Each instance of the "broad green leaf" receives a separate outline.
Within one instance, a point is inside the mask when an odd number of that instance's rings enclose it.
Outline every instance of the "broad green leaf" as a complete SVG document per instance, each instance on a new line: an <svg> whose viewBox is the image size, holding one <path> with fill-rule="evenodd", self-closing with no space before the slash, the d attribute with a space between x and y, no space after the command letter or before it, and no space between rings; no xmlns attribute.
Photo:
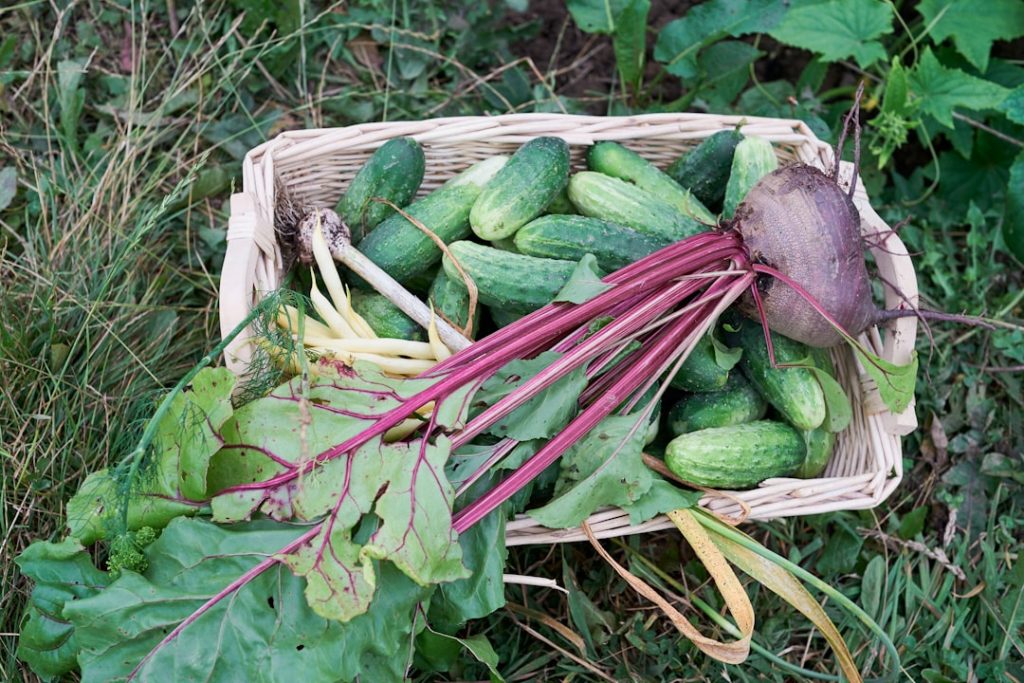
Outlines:
<svg viewBox="0 0 1024 683"><path fill-rule="evenodd" d="M176 518L157 541L146 549L150 568L142 575L126 572L100 594L67 604L63 614L74 624L82 651L79 659L85 683L123 680L149 654L133 681L200 680L210 682L295 680L297 675L304 683L351 681L387 660L403 661L413 634L413 608L431 594L386 565L380 571L381 590L377 592L369 612L345 624L323 619L310 609L302 595L303 583L280 564L272 566L217 603L183 629L177 637L158 649L161 640L206 601L225 590L229 584L307 531L305 527L267 521L223 527L201 520Z"/></svg>
<svg viewBox="0 0 1024 683"><path fill-rule="evenodd" d="M80 648L74 627L62 614L65 604L73 600L81 600L96 594L110 582L107 573L95 568L88 553L76 540L68 538L58 543L39 541L32 544L14 559L21 573L35 583L25 611L27 618L23 623L18 639L17 656L42 678L49 680L75 669Z"/></svg>
<svg viewBox="0 0 1024 683"><path fill-rule="evenodd" d="M882 104L883 111L899 116L905 116L912 113L908 98L909 93L908 72L902 65L898 56L893 58L886 80Z"/></svg>
<svg viewBox="0 0 1024 683"><path fill-rule="evenodd" d="M781 22L769 33L776 40L817 53L829 61L838 61L852 56L860 66L865 68L880 60L885 59L885 49L877 39L884 35L892 32L893 13L891 5L880 0L832 0L812 5L797 7L789 11Z"/></svg>
<svg viewBox="0 0 1024 683"><path fill-rule="evenodd" d="M1024 35L1024 4L1018 0L987 0L981 5L975 0L921 0L916 8L929 28L928 33L936 45L951 37L958 51L974 66L983 72L987 69L992 43L998 40L1011 40Z"/></svg>
<svg viewBox="0 0 1024 683"><path fill-rule="evenodd" d="M830 374L822 369L810 366L822 390L826 405L826 417L824 423L820 426L831 432L836 433L840 432L846 428L852 419L852 407L849 399L842 385Z"/></svg>
<svg viewBox="0 0 1024 683"><path fill-rule="evenodd" d="M704 494L700 491L693 491L680 488L667 481L659 478L654 480L649 490L634 502L622 506L623 510L629 513L631 524L639 524L656 516L673 510L693 507L697 505L700 499Z"/></svg>
<svg viewBox="0 0 1024 683"><path fill-rule="evenodd" d="M115 516L121 513L123 496L128 495L128 529L133 530L143 526L161 528L175 516L194 513L200 503L206 499L208 464L223 444L219 430L232 416L231 394L236 382L235 374L224 368L207 368L198 373L188 389L173 398L169 409L155 426L156 434L152 451L148 456L136 481L121 483L109 469L89 474L68 504L67 522L71 535L88 544L105 537Z"/></svg>
<svg viewBox="0 0 1024 683"><path fill-rule="evenodd" d="M553 299L554 302L568 302L580 304L609 289L611 285L600 281L603 276L597 265L596 259L593 255L588 253L578 262L568 281Z"/></svg>
<svg viewBox="0 0 1024 683"><path fill-rule="evenodd" d="M709 337L714 351L715 361L718 366L725 370L729 371L739 362L742 357L743 350L739 347L730 347L716 337L713 332L709 332L707 336Z"/></svg>
<svg viewBox="0 0 1024 683"><path fill-rule="evenodd" d="M6 209L13 200L17 190L17 173L15 167L2 167L0 170L0 211Z"/></svg>
<svg viewBox="0 0 1024 683"><path fill-rule="evenodd" d="M494 683L505 683L497 667L500 658L485 635L481 634L459 637L427 628L426 632L439 639L452 641L466 650L478 661L486 666L491 678Z"/></svg>
<svg viewBox="0 0 1024 683"><path fill-rule="evenodd" d="M881 555L875 555L867 564L862 576L860 602L863 609L870 617L877 620L880 613L881 599L884 587L886 564L885 558Z"/></svg>
<svg viewBox="0 0 1024 683"><path fill-rule="evenodd" d="M764 53L744 41L723 40L708 47L699 54L698 61L701 81L700 96L716 107L725 107L733 103L750 80L750 66Z"/></svg>
<svg viewBox="0 0 1024 683"><path fill-rule="evenodd" d="M966 219L972 203L983 212L999 206L999 198L1007 186L1009 172L1018 149L990 135L981 133L972 146L970 157L965 159L961 154L951 151L942 152L939 156L941 202L945 203L947 217L956 220Z"/></svg>
<svg viewBox="0 0 1024 683"><path fill-rule="evenodd" d="M641 420L640 412L627 415L613 415L606 418L567 451L561 458L559 483L553 500L541 507L528 512L529 516L548 528L570 528L578 525L588 516L602 506L615 505L627 505L637 502L651 487L655 477L642 462L642 449L647 430L647 420Z"/></svg>
<svg viewBox="0 0 1024 683"><path fill-rule="evenodd" d="M1005 100L1009 90L992 82L969 75L961 70L943 66L934 55L930 48L926 48L914 70L910 74L909 80L912 91L922 113L933 117L941 124L949 128L953 127L952 115L955 108L978 110L997 107Z"/></svg>
<svg viewBox="0 0 1024 683"><path fill-rule="evenodd" d="M690 8L684 16L669 23L661 31L657 39L654 54L655 59L665 64L668 72L685 79L695 78L698 74L697 55L700 50L726 36L738 37L746 34L767 32L777 25L786 10L786 3L781 0L711 0Z"/></svg>
<svg viewBox="0 0 1024 683"><path fill-rule="evenodd" d="M488 429L488 433L501 437L507 437L520 441L553 437L577 414L579 397L587 383L584 368L579 368L567 374ZM531 360L516 360L505 365L492 377L487 380L473 398L473 408L493 405L557 360L562 354L547 350Z"/></svg>
<svg viewBox="0 0 1024 683"><path fill-rule="evenodd" d="M999 107L999 110L1003 112L1009 120L1015 123L1024 125L1024 84L1013 89Z"/></svg>
<svg viewBox="0 0 1024 683"><path fill-rule="evenodd" d="M617 67L621 81L631 88L638 88L642 78L646 52L646 37L647 19L650 8L650 0L631 0L625 6L619 16L612 40Z"/></svg>
<svg viewBox="0 0 1024 683"><path fill-rule="evenodd" d="M896 365L871 354L869 358L861 358L862 364L867 372L876 382L883 402L894 413L900 413L909 405L914 396L919 358L915 350L909 365Z"/></svg>
<svg viewBox="0 0 1024 683"><path fill-rule="evenodd" d="M581 30L587 33L610 34L615 33L618 27L618 19L625 9L631 4L632 0L567 0L567 7L574 21Z"/></svg>
<svg viewBox="0 0 1024 683"><path fill-rule="evenodd" d="M830 534L821 555L816 564L817 574L826 576L852 571L858 558L863 542L863 538L857 534L843 527L840 527Z"/></svg>
<svg viewBox="0 0 1024 683"><path fill-rule="evenodd" d="M1010 169L1009 179L1006 191L1006 198L1003 218L1002 231L1004 241L1009 251L1019 260L1024 262L1024 153L1021 153L1014 162Z"/></svg>
<svg viewBox="0 0 1024 683"><path fill-rule="evenodd" d="M905 540L911 540L923 530L928 511L926 505L915 509L902 517L899 527L896 535Z"/></svg>

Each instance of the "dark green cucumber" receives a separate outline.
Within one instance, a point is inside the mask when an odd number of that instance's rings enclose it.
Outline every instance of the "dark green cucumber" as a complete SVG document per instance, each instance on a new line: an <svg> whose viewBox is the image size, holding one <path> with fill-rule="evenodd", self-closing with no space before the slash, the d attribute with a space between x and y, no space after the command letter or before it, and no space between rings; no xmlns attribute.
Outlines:
<svg viewBox="0 0 1024 683"><path fill-rule="evenodd" d="M767 403L752 385L739 375L733 375L726 388L719 392L691 394L684 397L672 406L668 414L668 426L673 435L677 435L709 428L722 427L754 421L763 418L767 409Z"/></svg>
<svg viewBox="0 0 1024 683"><path fill-rule="evenodd" d="M815 478L823 472L831 456L836 440L836 434L820 427L816 429L804 431L802 433L806 449L806 456L804 462L794 475L801 478Z"/></svg>
<svg viewBox="0 0 1024 683"><path fill-rule="evenodd" d="M569 199L567 191L567 188L563 188L549 204L545 210L545 213L552 214L567 215L576 213L576 209Z"/></svg>
<svg viewBox="0 0 1024 683"><path fill-rule="evenodd" d="M605 141L596 144L589 149L587 156L588 169L630 182L672 205L682 213L710 226L715 223L715 218L701 202L671 177L635 152L615 142Z"/></svg>
<svg viewBox="0 0 1024 683"><path fill-rule="evenodd" d="M521 146L506 164L486 186L473 206L470 215L470 221L474 234L485 240L494 240L512 236L519 228L542 214L552 201L567 185L569 173L569 147L562 138L546 136L533 139Z"/></svg>
<svg viewBox="0 0 1024 683"><path fill-rule="evenodd" d="M697 234L707 229L705 225L693 218L683 214L673 206L645 190L623 180L592 171L585 171L574 174L569 182L569 198L581 214L623 225L657 238L672 241L677 241L688 236Z"/></svg>
<svg viewBox="0 0 1024 683"><path fill-rule="evenodd" d="M491 319L494 323L496 327L501 328L506 326L522 318L526 314L514 313L498 308L489 308L488 311Z"/></svg>
<svg viewBox="0 0 1024 683"><path fill-rule="evenodd" d="M478 290L479 301L484 305L513 313L529 313L549 303L567 283L577 263L572 261L541 258L507 252L468 241L456 241L449 246L451 253L474 282ZM449 279L461 277L446 254L443 260L443 266Z"/></svg>
<svg viewBox="0 0 1024 683"><path fill-rule="evenodd" d="M692 392L718 392L725 388L731 372L722 367L717 361L714 347L710 336L706 335L700 339L689 357L684 362L679 371L671 381L670 386L677 389Z"/></svg>
<svg viewBox="0 0 1024 683"><path fill-rule="evenodd" d="M426 340L426 332L420 325L410 318L388 299L381 294L352 290L351 297L353 310L361 316L379 337L422 341Z"/></svg>
<svg viewBox="0 0 1024 683"><path fill-rule="evenodd" d="M694 149L677 160L666 169L666 173L682 186L687 189L711 211L716 213L721 211L728 179L730 174L734 151L739 142L743 140L743 135L735 130L725 130L714 134L706 139Z"/></svg>
<svg viewBox="0 0 1024 683"><path fill-rule="evenodd" d="M762 420L753 422L686 433L674 438L666 447L665 460L669 470L686 481L703 486L731 489L751 488L767 478L789 476L804 463L806 448L802 435L791 426L780 422Z"/></svg>
<svg viewBox="0 0 1024 683"><path fill-rule="evenodd" d="M594 255L600 268L609 272L617 270L668 245L667 241L642 233L631 228L590 217L566 215L547 215L536 219L521 228L514 237L516 248L520 253L538 257L555 258L577 261L589 252Z"/></svg>
<svg viewBox="0 0 1024 683"><path fill-rule="evenodd" d="M423 179L425 164L424 153L419 144L411 138L404 137L389 140L376 150L353 178L336 208L338 214L350 229L353 243L357 244L375 227L396 212L390 206L372 200L376 197L387 199L400 207L405 207L415 195Z"/></svg>
<svg viewBox="0 0 1024 683"><path fill-rule="evenodd" d="M461 280L449 278L442 267L438 272L430 289L429 300L438 312L454 326L461 330L468 324L470 311L469 307L470 299L469 292ZM478 328L480 313L480 307L477 303L473 316L473 321L469 336L475 339Z"/></svg>
<svg viewBox="0 0 1024 683"><path fill-rule="evenodd" d="M826 405L823 392L813 370L805 368L792 368L772 367L760 324L749 320L742 323L739 330L733 337L743 350L740 366L747 377L771 405L782 414L789 423L801 430L813 430L821 425L826 415ZM807 346L778 334L771 333L776 364L808 362L809 350Z"/></svg>
<svg viewBox="0 0 1024 683"><path fill-rule="evenodd" d="M771 143L763 138L751 137L745 139L737 145L733 158L731 170L724 199L722 215L727 218L732 218L738 205L742 202L752 187L763 177L778 168L778 161Z"/></svg>
<svg viewBox="0 0 1024 683"><path fill-rule="evenodd" d="M508 159L504 157L493 157L474 165L429 194L406 207L406 212L434 233L446 244L470 236L469 214L482 189L494 176ZM401 215L394 215L383 222L358 244L358 249L371 260L401 283L407 283L417 275L428 270L441 259L442 252L430 237Z"/></svg>

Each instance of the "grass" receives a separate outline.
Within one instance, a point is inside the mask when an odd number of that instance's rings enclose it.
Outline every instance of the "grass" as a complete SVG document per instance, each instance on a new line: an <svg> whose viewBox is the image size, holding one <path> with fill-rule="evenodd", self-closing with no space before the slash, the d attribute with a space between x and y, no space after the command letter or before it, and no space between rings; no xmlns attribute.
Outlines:
<svg viewBox="0 0 1024 683"><path fill-rule="evenodd" d="M421 2L366 2L342 15L336 5L287 3L261 17L254 8L238 23L237 2L65 2L63 10L33 1L0 10L0 107L4 108L0 147L17 174L17 193L0 214L0 460L0 583L0 680L33 680L14 658L20 613L29 589L12 560L33 539L60 537L64 504L85 475L123 456L159 390L173 384L218 338L216 299L228 197L245 152L282 129L464 113L621 110L612 76L600 77L601 41L581 38L563 17L525 18L465 2L443 11ZM750 526L760 541L836 586L872 614L900 646L904 680L1024 680L1022 522L1021 408L1021 329L984 330L936 329L918 399L924 429L905 444L907 483L881 509ZM743 667L720 665L697 653L651 606L638 599L587 546L519 549L510 555L510 572L556 576L571 592L509 588L510 608L475 626L497 645L507 680L826 680L834 673L825 644L805 620L768 592L748 586L759 618L755 641L759 649ZM917 251L924 295L933 307L1020 320L1020 270L994 244L999 207L956 211L936 197L903 233ZM701 604L716 612L721 602L678 535L663 532L608 545L613 554L696 616ZM903 200L920 195L929 180L925 166L899 169L876 199L892 223L908 212ZM865 669L878 656L875 643L826 604ZM553 45L548 64L535 64L523 47L540 34ZM466 657L448 673L452 679L486 676ZM591 66L564 51L570 42L586 52ZM703 629L724 636L728 628L699 617ZM633 550L654 559L658 572L635 559Z"/></svg>

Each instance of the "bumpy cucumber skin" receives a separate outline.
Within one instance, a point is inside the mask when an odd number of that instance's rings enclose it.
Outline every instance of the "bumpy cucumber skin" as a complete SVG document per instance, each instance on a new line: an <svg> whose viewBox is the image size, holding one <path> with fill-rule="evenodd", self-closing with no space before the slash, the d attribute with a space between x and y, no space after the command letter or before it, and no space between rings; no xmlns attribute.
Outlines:
<svg viewBox="0 0 1024 683"><path fill-rule="evenodd" d="M419 144L411 138L404 137L389 140L374 152L352 180L336 208L338 214L350 229L353 243L358 244L375 226L396 212L390 206L372 200L376 197L381 197L389 200L399 207L405 207L415 195L423 179L425 167L424 153Z"/></svg>
<svg viewBox="0 0 1024 683"><path fill-rule="evenodd" d="M623 225L657 238L673 242L705 231L708 227L691 217L683 214L670 204L642 189L623 180L592 171L581 171L570 178L568 189L569 198L581 214Z"/></svg>
<svg viewBox="0 0 1024 683"><path fill-rule="evenodd" d="M569 173L569 147L562 138L546 136L533 139L519 148L509 161L486 186L474 204L470 213L470 221L473 232L483 240L495 240L510 237L522 226L542 214L552 201L567 185Z"/></svg>
<svg viewBox="0 0 1024 683"><path fill-rule="evenodd" d="M715 218L701 202L671 177L635 152L615 142L609 141L602 141L588 149L587 160L589 170L598 172L630 182L672 205L684 214L692 217L710 226L715 223Z"/></svg>
<svg viewBox="0 0 1024 683"><path fill-rule="evenodd" d="M515 235L515 245L518 253L547 258L556 258L577 261L589 252L594 255L600 268L609 272L617 270L668 245L667 241L646 235L631 228L590 217L566 215L547 215L536 219L521 228Z"/></svg>
<svg viewBox="0 0 1024 683"><path fill-rule="evenodd" d="M509 237L496 240L491 240L490 242L491 246L501 250L516 253L520 253L519 249L516 246L514 237Z"/></svg>
<svg viewBox="0 0 1024 683"><path fill-rule="evenodd" d="M405 211L433 232L447 244L470 236L469 214L483 187L496 173L501 166L496 157L476 164L429 194L406 207ZM402 216L396 214L385 220L358 244L358 250L402 284L408 283L418 275L431 269L441 258L442 252L430 237ZM355 285L366 286L361 281L355 280Z"/></svg>
<svg viewBox="0 0 1024 683"><path fill-rule="evenodd" d="M666 169L666 173L682 186L686 188L712 212L721 211L736 146L745 138L736 130L728 130L716 133L706 139L693 150L676 161Z"/></svg>
<svg viewBox="0 0 1024 683"><path fill-rule="evenodd" d="M686 481L705 486L730 489L750 488L768 478L792 475L805 460L806 447L802 435L791 426L780 422L762 420L736 425L701 430L676 436L666 447L665 460L669 470Z"/></svg>
<svg viewBox="0 0 1024 683"><path fill-rule="evenodd" d="M763 418L767 410L767 403L752 385L740 376L736 375L731 378L726 388L720 392L693 394L685 396L672 406L668 414L668 426L674 436L710 428L727 426L755 421Z"/></svg>
<svg viewBox="0 0 1024 683"><path fill-rule="evenodd" d="M463 329L468 322L470 297L468 291L460 279L450 279L442 267L437 273L429 291L429 300L438 312L459 329ZM473 317L473 323L470 333L470 337L475 338L477 333L480 315L479 305L477 304Z"/></svg>
<svg viewBox="0 0 1024 683"><path fill-rule="evenodd" d="M736 209L756 183L763 177L778 168L778 161L771 143L763 138L752 137L745 139L737 145L732 162L732 166L724 198L722 215L727 218L732 218Z"/></svg>
<svg viewBox="0 0 1024 683"><path fill-rule="evenodd" d="M799 430L813 430L821 425L826 415L826 405L823 393L813 371L805 368L772 368L760 323L745 320L734 338L744 351L739 365L745 375L770 404L784 416L787 421ZM810 353L805 345L773 332L772 339L776 362L782 364L805 361Z"/></svg>
<svg viewBox="0 0 1024 683"><path fill-rule="evenodd" d="M730 371L723 368L717 363L714 347L710 337L706 334L699 341L669 385L673 388L691 392L701 393L708 392L719 392L725 388L730 376Z"/></svg>
<svg viewBox="0 0 1024 683"><path fill-rule="evenodd" d="M576 208L569 199L566 187L559 192L549 204L545 210L545 213L550 214L567 215L576 214Z"/></svg>
<svg viewBox="0 0 1024 683"><path fill-rule="evenodd" d="M823 472L831 456L836 440L836 434L820 427L813 430L803 431L802 436L804 440L806 449L806 456L804 462L794 475L801 478L815 478Z"/></svg>
<svg viewBox="0 0 1024 683"><path fill-rule="evenodd" d="M384 296L378 293L365 292L354 290L351 295L353 310L365 319L367 323L379 337L402 339L414 341L423 341L427 338L424 329Z"/></svg>
<svg viewBox="0 0 1024 683"><path fill-rule="evenodd" d="M456 241L449 246L450 252L476 284L479 300L484 305L513 313L525 314L533 311L549 303L567 283L577 264L572 261L540 258L507 252L468 241ZM447 255L443 258L443 266L448 278L460 278L459 273Z"/></svg>

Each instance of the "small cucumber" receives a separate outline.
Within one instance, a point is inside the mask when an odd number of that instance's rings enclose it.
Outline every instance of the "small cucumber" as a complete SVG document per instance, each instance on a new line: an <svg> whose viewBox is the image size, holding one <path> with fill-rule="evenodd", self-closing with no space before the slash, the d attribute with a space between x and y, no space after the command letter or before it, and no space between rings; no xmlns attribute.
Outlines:
<svg viewBox="0 0 1024 683"><path fill-rule="evenodd" d="M426 332L420 325L410 318L388 299L380 294L353 290L351 294L352 309L364 318L374 332L380 337L418 341L424 341L426 337Z"/></svg>
<svg viewBox="0 0 1024 683"><path fill-rule="evenodd" d="M734 337L743 351L740 366L745 374L764 397L791 424L799 430L813 430L821 425L826 415L826 403L819 383L812 370L805 368L792 368L772 367L760 324L749 320L743 322ZM778 334L771 333L776 364L797 363L808 360L809 350L805 345Z"/></svg>
<svg viewBox="0 0 1024 683"><path fill-rule="evenodd" d="M474 204L470 213L470 222L474 233L483 240L493 240L510 237L522 226L542 214L552 201L567 185L569 172L569 147L562 138L547 136L533 139L520 147L506 164L486 186Z"/></svg>
<svg viewBox="0 0 1024 683"><path fill-rule="evenodd" d="M722 427L754 421L763 418L767 410L767 402L750 383L738 375L733 375L725 389L719 392L694 394L689 394L673 405L668 414L668 426L673 435L677 436L684 433L715 427Z"/></svg>
<svg viewBox="0 0 1024 683"><path fill-rule="evenodd" d="M467 241L456 241L449 246L450 251L477 286L480 304L514 313L529 313L549 303L567 283L575 268L577 262L571 261L541 258L506 252L490 247ZM443 266L448 277L453 279L461 277L446 254L443 260Z"/></svg>
<svg viewBox="0 0 1024 683"><path fill-rule="evenodd" d="M701 202L671 177L635 152L615 142L605 141L596 144L589 149L587 156L588 169L630 182L670 204L682 213L710 226L715 223L715 218Z"/></svg>
<svg viewBox="0 0 1024 683"><path fill-rule="evenodd" d="M415 195L424 177L425 160L423 150L413 138L404 137L389 140L376 150L353 178L336 208L338 214L350 229L353 243L358 244L375 226L396 212L390 206L373 200L376 196L386 199L401 207L405 207Z"/></svg>
<svg viewBox="0 0 1024 683"><path fill-rule="evenodd" d="M491 319L497 328L502 328L522 318L526 314L514 313L498 308L489 308L488 310Z"/></svg>
<svg viewBox="0 0 1024 683"><path fill-rule="evenodd" d="M514 237L509 237L490 241L490 244L497 249L514 253L520 253L519 249L516 246Z"/></svg>
<svg viewBox="0 0 1024 683"><path fill-rule="evenodd" d="M567 188L563 188L554 198L545 210L545 213L550 214L568 215L576 213L576 209L569 199L567 192Z"/></svg>
<svg viewBox="0 0 1024 683"><path fill-rule="evenodd" d="M475 164L440 187L407 207L406 212L436 234L446 244L470 236L469 217L471 209L484 187L507 161L507 157L493 157ZM371 260L404 285L419 274L429 270L440 260L442 253L431 237L400 215L396 214L385 220L358 244L358 249Z"/></svg>
<svg viewBox="0 0 1024 683"><path fill-rule="evenodd" d="M457 328L463 329L468 322L470 297L467 289L459 278L449 278L442 267L438 272L430 289L429 300L434 305L435 309ZM470 332L470 337L475 339L478 328L481 307L477 304L473 317L473 323Z"/></svg>
<svg viewBox="0 0 1024 683"><path fill-rule="evenodd" d="M718 392L724 389L729 379L730 371L725 369L718 363L713 343L709 335L705 335L699 341L669 385L673 388L691 392Z"/></svg>
<svg viewBox="0 0 1024 683"><path fill-rule="evenodd" d="M763 177L778 168L778 161L773 147L766 139L757 137L748 137L738 144L733 157L731 171L726 189L723 207L723 217L732 218L736 209L756 183Z"/></svg>
<svg viewBox="0 0 1024 683"><path fill-rule="evenodd" d="M675 437L667 446L665 460L669 470L686 481L703 486L732 489L750 488L768 478L792 475L805 460L806 447L802 435L791 426L780 422L762 420L748 423L691 432Z"/></svg>
<svg viewBox="0 0 1024 683"><path fill-rule="evenodd" d="M617 270L666 246L668 242L637 231L633 229L596 218L582 216L548 215L536 219L521 228L515 235L515 245L519 253L546 258L556 258L577 261L589 252L594 255L600 268L609 272Z"/></svg>
<svg viewBox="0 0 1024 683"><path fill-rule="evenodd" d="M694 149L677 160L666 169L666 173L683 187L687 189L711 211L716 213L721 211L736 146L743 140L743 135L735 130L723 130L710 136Z"/></svg>
<svg viewBox="0 0 1024 683"><path fill-rule="evenodd" d="M574 174L569 182L569 198L581 214L623 225L657 238L673 242L704 231L707 227L693 218L683 214L670 204L631 183L593 171L584 171Z"/></svg>
<svg viewBox="0 0 1024 683"><path fill-rule="evenodd" d="M802 432L806 448L806 455L805 460L794 476L802 478L814 478L819 476L824 470L831 456L836 440L836 434L820 427L813 430L807 430Z"/></svg>

